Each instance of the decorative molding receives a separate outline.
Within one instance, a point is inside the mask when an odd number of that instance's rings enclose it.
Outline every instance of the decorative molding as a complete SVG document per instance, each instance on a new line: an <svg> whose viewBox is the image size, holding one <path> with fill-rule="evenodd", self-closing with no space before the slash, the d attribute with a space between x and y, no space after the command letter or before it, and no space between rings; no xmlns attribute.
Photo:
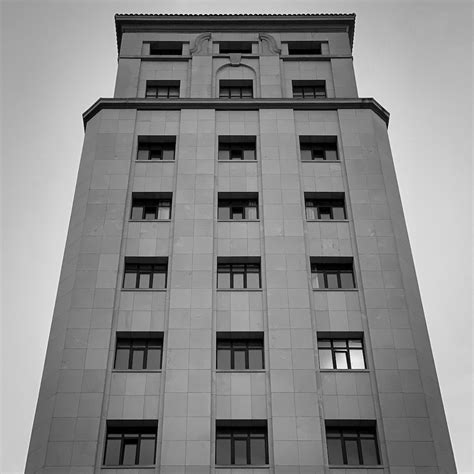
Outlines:
<svg viewBox="0 0 474 474"><path fill-rule="evenodd" d="M240 66L242 55L239 53L233 53L229 55L230 65L234 67Z"/></svg>
<svg viewBox="0 0 474 474"><path fill-rule="evenodd" d="M210 41L211 39L211 33L209 32L207 33L203 33L197 36L194 41L193 45L190 49L190 54L195 55L200 55L203 51L204 46L206 41Z"/></svg>
<svg viewBox="0 0 474 474"><path fill-rule="evenodd" d="M274 37L271 35L267 33L259 33L259 37L260 41L265 42L270 52L276 55L280 55L281 53L281 48L279 48Z"/></svg>

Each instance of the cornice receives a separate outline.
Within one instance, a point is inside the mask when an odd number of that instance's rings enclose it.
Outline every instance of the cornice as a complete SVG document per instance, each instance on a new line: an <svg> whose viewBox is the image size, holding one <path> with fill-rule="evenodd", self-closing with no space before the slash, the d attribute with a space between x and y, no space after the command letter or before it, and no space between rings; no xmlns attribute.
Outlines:
<svg viewBox="0 0 474 474"><path fill-rule="evenodd" d="M83 122L85 128L88 121L100 111L106 109L164 110L197 109L232 110L248 110L271 109L318 110L362 109L370 109L381 118L388 127L390 113L373 98L345 98L323 99L275 99L271 98L235 99L211 99L193 98L167 99L133 98L99 98L92 106L83 113Z"/></svg>

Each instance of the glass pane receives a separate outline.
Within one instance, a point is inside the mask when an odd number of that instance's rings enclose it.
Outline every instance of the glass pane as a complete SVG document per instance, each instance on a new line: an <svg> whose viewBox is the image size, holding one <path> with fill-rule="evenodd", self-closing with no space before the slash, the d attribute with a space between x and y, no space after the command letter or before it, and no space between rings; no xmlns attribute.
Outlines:
<svg viewBox="0 0 474 474"><path fill-rule="evenodd" d="M241 94L241 92L240 88L234 87L230 89L230 92L231 98L240 98Z"/></svg>
<svg viewBox="0 0 474 474"><path fill-rule="evenodd" d="M333 218L337 220L344 220L345 218L345 212L344 207L333 207Z"/></svg>
<svg viewBox="0 0 474 474"><path fill-rule="evenodd" d="M328 288L332 289L340 287L338 285L338 281L337 274L333 274L329 273L326 275L327 279L327 288Z"/></svg>
<svg viewBox="0 0 474 474"><path fill-rule="evenodd" d="M161 87L157 89L159 90L158 91L157 96L160 98L167 98L168 96L168 88L166 87Z"/></svg>
<svg viewBox="0 0 474 474"><path fill-rule="evenodd" d="M257 218L257 207L246 207L246 211L245 209L246 215L246 219L249 220L256 220Z"/></svg>
<svg viewBox="0 0 474 474"><path fill-rule="evenodd" d="M297 87L294 87L293 90L293 97L296 98L301 98L303 97L302 93L302 89Z"/></svg>
<svg viewBox="0 0 474 474"><path fill-rule="evenodd" d="M255 150L249 149L245 150L244 151L244 159L247 160L254 160L256 159L255 154Z"/></svg>
<svg viewBox="0 0 474 474"><path fill-rule="evenodd" d="M345 339L334 339L333 342L333 346L337 348L345 348L347 347L347 343Z"/></svg>
<svg viewBox="0 0 474 474"><path fill-rule="evenodd" d="M244 288L244 274L242 273L234 273L233 276L233 288L236 288L240 289Z"/></svg>
<svg viewBox="0 0 474 474"><path fill-rule="evenodd" d="M218 438L216 441L216 464L229 465L231 464L231 442L230 438L224 439Z"/></svg>
<svg viewBox="0 0 474 474"><path fill-rule="evenodd" d="M218 219L221 220L229 220L230 218L230 208L227 206L222 206L218 208Z"/></svg>
<svg viewBox="0 0 474 474"><path fill-rule="evenodd" d="M150 277L151 275L147 273L143 273L139 275L139 285L138 287L142 289L150 288Z"/></svg>
<svg viewBox="0 0 474 474"><path fill-rule="evenodd" d="M132 208L132 212L131 219L136 220L142 220L143 212L143 208L140 206L133 206Z"/></svg>
<svg viewBox="0 0 474 474"><path fill-rule="evenodd" d="M230 274L228 273L218 273L218 288L230 288Z"/></svg>
<svg viewBox="0 0 474 474"><path fill-rule="evenodd" d="M348 341L349 347L354 348L362 348L362 340L358 339L352 339Z"/></svg>
<svg viewBox="0 0 474 474"><path fill-rule="evenodd" d="M350 354L351 368L354 369L365 369L365 364L364 360L363 351L359 349L352 349L351 351L350 349Z"/></svg>
<svg viewBox="0 0 474 474"><path fill-rule="evenodd" d="M159 207L158 210L158 218L159 220L163 220L170 219L170 214L171 208L169 207Z"/></svg>
<svg viewBox="0 0 474 474"><path fill-rule="evenodd" d="M354 283L353 274L351 273L346 272L340 274L341 282L341 288L350 289L354 288Z"/></svg>
<svg viewBox="0 0 474 474"><path fill-rule="evenodd" d="M247 464L247 440L238 439L234 439L234 463L237 464L241 465L243 464Z"/></svg>
<svg viewBox="0 0 474 474"><path fill-rule="evenodd" d="M331 161L337 161L338 159L337 155L337 151L335 150L326 150L326 160Z"/></svg>
<svg viewBox="0 0 474 474"><path fill-rule="evenodd" d="M125 465L134 465L136 464L136 460L137 446L138 440L136 439L131 440L127 438L124 442L123 460L122 464Z"/></svg>
<svg viewBox="0 0 474 474"><path fill-rule="evenodd" d="M301 149L301 159L304 161L311 161L312 159L312 155L311 150L307 149Z"/></svg>
<svg viewBox="0 0 474 474"><path fill-rule="evenodd" d="M141 437L140 443L139 464L142 465L150 465L155 463L155 439L151 438L145 438Z"/></svg>
<svg viewBox="0 0 474 474"><path fill-rule="evenodd" d="M244 217L244 209L241 207L233 207L232 210L232 219L235 220L242 220Z"/></svg>
<svg viewBox="0 0 474 474"><path fill-rule="evenodd" d="M248 98L252 98L253 96L252 88L243 88L242 91L242 97Z"/></svg>
<svg viewBox="0 0 474 474"><path fill-rule="evenodd" d="M115 369L119 369L124 370L128 369L129 359L129 349L125 348L118 348L116 352L115 366Z"/></svg>
<svg viewBox="0 0 474 474"><path fill-rule="evenodd" d="M260 277L259 273L247 273L247 288L260 288Z"/></svg>
<svg viewBox="0 0 474 474"><path fill-rule="evenodd" d="M317 219L317 209L313 207L306 207L306 218L309 220L313 220Z"/></svg>
<svg viewBox="0 0 474 474"><path fill-rule="evenodd" d="M246 361L245 363L246 357L246 350L235 350L234 353L234 365L233 369L238 370L245 370L246 368Z"/></svg>
<svg viewBox="0 0 474 474"><path fill-rule="evenodd" d="M319 349L319 354L320 368L323 369L333 369L332 353L330 349Z"/></svg>
<svg viewBox="0 0 474 474"><path fill-rule="evenodd" d="M230 150L230 159L232 160L236 159L238 160L242 160L243 156L243 151L239 149L240 150L237 150L233 149L235 150Z"/></svg>
<svg viewBox="0 0 474 474"><path fill-rule="evenodd" d="M330 220L331 218L331 209L328 207L320 207L319 210L319 218L322 220Z"/></svg>
<svg viewBox="0 0 474 474"><path fill-rule="evenodd" d="M229 160L229 150L224 150L220 149L218 153L218 159L221 160Z"/></svg>
<svg viewBox="0 0 474 474"><path fill-rule="evenodd" d="M252 370L259 370L264 368L263 365L263 353L262 349L249 349L249 369Z"/></svg>
<svg viewBox="0 0 474 474"><path fill-rule="evenodd" d="M175 98L179 97L179 88L177 87L171 87L169 93L169 97L171 97Z"/></svg>
<svg viewBox="0 0 474 474"><path fill-rule="evenodd" d="M156 208L154 207L146 207L145 210L145 220L155 220L156 218Z"/></svg>
<svg viewBox="0 0 474 474"><path fill-rule="evenodd" d="M250 462L253 465L259 465L266 464L266 446L265 439L252 439L251 437L250 444L250 453L251 457Z"/></svg>
<svg viewBox="0 0 474 474"><path fill-rule="evenodd" d="M328 451L329 464L336 465L341 465L344 463L343 458L342 445L340 439L327 439Z"/></svg>
<svg viewBox="0 0 474 474"><path fill-rule="evenodd" d="M346 352L335 352L336 366L337 369L348 369Z"/></svg>
<svg viewBox="0 0 474 474"><path fill-rule="evenodd" d="M163 152L162 157L163 155L163 160L174 160L174 150L172 149L164 149Z"/></svg>
<svg viewBox="0 0 474 474"><path fill-rule="evenodd" d="M374 465L379 464L377 449L375 440L365 439L361 439L362 461L363 465Z"/></svg>
<svg viewBox="0 0 474 474"><path fill-rule="evenodd" d="M316 272L318 273L312 273L312 276L313 288L325 288L324 273L320 272Z"/></svg>
<svg viewBox="0 0 474 474"><path fill-rule="evenodd" d="M357 440L347 440L346 438L345 443L347 460L347 464L350 465L360 465Z"/></svg>
<svg viewBox="0 0 474 474"><path fill-rule="evenodd" d="M312 150L312 159L315 160L323 160L325 159L325 155L323 150L318 148Z"/></svg>
<svg viewBox="0 0 474 474"><path fill-rule="evenodd" d="M161 149L151 149L149 153L149 159L152 160L161 160L163 155Z"/></svg>
<svg viewBox="0 0 474 474"><path fill-rule="evenodd" d="M142 350L133 350L132 353L132 367L130 367L134 370L143 370L144 358L144 349Z"/></svg>
<svg viewBox="0 0 474 474"><path fill-rule="evenodd" d="M318 340L318 347L321 348L329 348L331 347L331 343L330 340Z"/></svg>
<svg viewBox="0 0 474 474"><path fill-rule="evenodd" d="M161 367L161 349L159 348L150 348L148 349L147 358L147 367L145 368L152 370L159 370Z"/></svg>
<svg viewBox="0 0 474 474"><path fill-rule="evenodd" d="M157 272L153 274L153 288L158 289L162 289L166 288L166 273L157 273Z"/></svg>
<svg viewBox="0 0 474 474"><path fill-rule="evenodd" d="M135 272L131 273L132 272L126 272L125 275L123 287L126 288L136 288L136 274Z"/></svg>
<svg viewBox="0 0 474 474"><path fill-rule="evenodd" d="M217 354L217 369L224 370L230 370L231 368L231 350L229 349L218 349Z"/></svg>
<svg viewBox="0 0 474 474"><path fill-rule="evenodd" d="M104 463L106 465L119 465L120 450L121 444L121 439L108 439L106 446L106 451Z"/></svg>

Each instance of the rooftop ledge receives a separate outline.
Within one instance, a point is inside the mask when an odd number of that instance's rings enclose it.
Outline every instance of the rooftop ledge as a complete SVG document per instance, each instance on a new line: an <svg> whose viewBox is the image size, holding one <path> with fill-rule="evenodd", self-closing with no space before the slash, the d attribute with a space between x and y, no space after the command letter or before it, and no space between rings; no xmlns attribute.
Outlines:
<svg viewBox="0 0 474 474"><path fill-rule="evenodd" d="M83 113L83 121L84 125L100 111L106 109L165 110L196 109L237 110L280 109L309 110L369 109L379 116L388 126L389 120L389 112L385 109L373 98L344 98L322 99L295 99L271 98L233 99L199 98L159 99L141 98L99 98L92 106Z"/></svg>

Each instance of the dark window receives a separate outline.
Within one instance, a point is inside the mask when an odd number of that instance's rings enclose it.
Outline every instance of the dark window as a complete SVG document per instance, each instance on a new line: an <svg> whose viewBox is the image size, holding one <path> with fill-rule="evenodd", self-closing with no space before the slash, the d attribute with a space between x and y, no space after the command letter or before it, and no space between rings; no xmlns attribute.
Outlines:
<svg viewBox="0 0 474 474"><path fill-rule="evenodd" d="M162 365L162 358L163 338L162 334L156 334L153 336L140 336L130 333L126 335L118 334L117 339L114 369L121 370L160 370Z"/></svg>
<svg viewBox="0 0 474 474"><path fill-rule="evenodd" d="M150 55L182 55L182 51L183 43L174 41L161 41L155 42L150 43Z"/></svg>
<svg viewBox="0 0 474 474"><path fill-rule="evenodd" d="M320 367L322 369L366 369L364 353L363 340L358 336L353 338L318 338L318 348Z"/></svg>
<svg viewBox="0 0 474 474"><path fill-rule="evenodd" d="M252 80L219 80L219 97L222 98L236 99L241 98L253 98L253 85Z"/></svg>
<svg viewBox="0 0 474 474"><path fill-rule="evenodd" d="M108 466L135 465L151 465L155 464L156 443L157 435L157 422L146 422L140 421L136 422L128 421L121 426L115 423L107 422L107 431L103 464Z"/></svg>
<svg viewBox="0 0 474 474"><path fill-rule="evenodd" d="M326 193L305 193L305 198L306 218L309 220L342 220L346 219L346 215L345 208L343 193L335 193L333 197L329 197L330 195Z"/></svg>
<svg viewBox="0 0 474 474"><path fill-rule="evenodd" d="M132 199L131 220L168 220L171 216L171 193L165 193L160 197L155 197L155 193L132 193Z"/></svg>
<svg viewBox="0 0 474 474"><path fill-rule="evenodd" d="M256 193L247 193L233 197L227 193L219 193L218 198L218 220L254 220L258 219L258 202Z"/></svg>
<svg viewBox="0 0 474 474"><path fill-rule="evenodd" d="M329 257L319 258L321 259L311 258L311 264L312 280L313 288L318 289L351 289L355 288L355 282L352 258Z"/></svg>
<svg viewBox="0 0 474 474"><path fill-rule="evenodd" d="M167 258L159 257L135 257L125 257L125 265L123 285L123 289L165 289L167 285Z"/></svg>
<svg viewBox="0 0 474 474"><path fill-rule="evenodd" d="M137 160L142 161L150 161L175 160L175 150L176 136L138 136L138 147Z"/></svg>
<svg viewBox="0 0 474 474"><path fill-rule="evenodd" d="M245 257L224 258L220 257L217 264L218 278L218 288L229 289L252 289L261 288L260 269L260 259L256 260Z"/></svg>
<svg viewBox="0 0 474 474"><path fill-rule="evenodd" d="M146 98L156 98L160 99L175 98L179 98L180 89L180 85L179 81L146 81Z"/></svg>
<svg viewBox="0 0 474 474"><path fill-rule="evenodd" d="M222 421L218 420L216 430L216 464L221 465L263 465L268 464L268 443L267 426L266 422L261 422L256 425L255 421L249 422L249 426L242 426L245 420L240 421L240 426L232 426L232 422L227 422L231 426L226 426Z"/></svg>
<svg viewBox="0 0 474 474"><path fill-rule="evenodd" d="M263 333L217 333L217 369L222 370L259 370L264 369L264 358Z"/></svg>
<svg viewBox="0 0 474 474"><path fill-rule="evenodd" d="M337 142L337 137L333 136L300 136L300 148L302 161L338 161Z"/></svg>
<svg viewBox="0 0 474 474"><path fill-rule="evenodd" d="M375 426L367 427L360 427L326 426L326 432L328 451L329 464L334 465L376 465L380 464L380 456L378 446Z"/></svg>
<svg viewBox="0 0 474 474"><path fill-rule="evenodd" d="M318 80L316 81L293 81L293 97L296 98L314 98L312 99L327 98L325 81Z"/></svg>
<svg viewBox="0 0 474 474"><path fill-rule="evenodd" d="M232 41L227 42L219 42L219 53L222 54L240 53L245 54L252 54L252 42Z"/></svg>
<svg viewBox="0 0 474 474"><path fill-rule="evenodd" d="M256 136L219 136L218 159L223 161L230 160L256 160Z"/></svg>
<svg viewBox="0 0 474 474"><path fill-rule="evenodd" d="M288 55L318 55L322 54L322 43L314 41L293 41L288 43Z"/></svg>

